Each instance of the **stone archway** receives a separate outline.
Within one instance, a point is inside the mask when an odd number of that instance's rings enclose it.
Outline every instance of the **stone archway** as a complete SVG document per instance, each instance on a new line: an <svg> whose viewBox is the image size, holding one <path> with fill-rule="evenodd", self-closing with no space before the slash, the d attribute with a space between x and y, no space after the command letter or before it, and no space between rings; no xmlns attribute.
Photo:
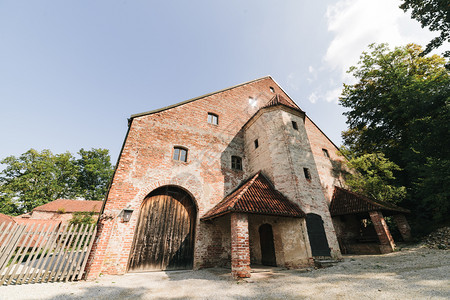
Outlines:
<svg viewBox="0 0 450 300"><path fill-rule="evenodd" d="M157 189L150 193L144 200L140 210L132 248L128 266L128 271L133 272L141 272L155 270L167 270L192 269L193 264L194 248L195 227L197 211L196 207L192 198L186 191L176 186L166 186Z"/></svg>

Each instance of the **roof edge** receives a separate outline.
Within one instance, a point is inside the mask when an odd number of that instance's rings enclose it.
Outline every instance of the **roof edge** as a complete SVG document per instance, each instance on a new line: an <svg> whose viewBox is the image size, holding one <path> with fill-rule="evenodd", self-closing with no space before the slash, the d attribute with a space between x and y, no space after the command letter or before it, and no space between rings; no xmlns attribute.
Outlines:
<svg viewBox="0 0 450 300"><path fill-rule="evenodd" d="M269 78L271 79L282 89L270 75L267 75L262 77L252 80L239 84L223 89L213 92L196 97L171 105L161 108L141 113L134 114L130 116L130 119L134 119L134 118L152 114L160 112L176 107L195 101L206 97L226 91L235 88L255 82L265 79ZM288 96L290 99L289 95Z"/></svg>

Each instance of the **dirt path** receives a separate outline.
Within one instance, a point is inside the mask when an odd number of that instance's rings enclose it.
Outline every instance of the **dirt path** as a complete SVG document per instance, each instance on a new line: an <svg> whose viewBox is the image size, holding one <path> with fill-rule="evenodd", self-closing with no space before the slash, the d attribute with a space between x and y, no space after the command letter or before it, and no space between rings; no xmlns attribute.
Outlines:
<svg viewBox="0 0 450 300"><path fill-rule="evenodd" d="M229 270L223 269L209 269L197 271L159 272L132 274L121 276L103 276L96 281L89 282L55 283L0 287L0 299L180 299L347 299L450 299L450 250L434 250L417 247L405 248L401 251L385 255L357 256L346 256L344 261L333 267L308 271L290 270L254 273L251 280L237 282L230 279Z"/></svg>

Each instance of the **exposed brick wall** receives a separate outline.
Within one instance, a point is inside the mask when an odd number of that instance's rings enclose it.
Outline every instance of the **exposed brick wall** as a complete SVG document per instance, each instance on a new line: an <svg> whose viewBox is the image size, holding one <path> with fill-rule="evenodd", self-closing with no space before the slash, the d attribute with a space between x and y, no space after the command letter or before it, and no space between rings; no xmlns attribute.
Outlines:
<svg viewBox="0 0 450 300"><path fill-rule="evenodd" d="M388 253L392 252L395 248L395 244L384 218L381 212L379 211L370 211L369 214L380 242L380 249L381 253Z"/></svg>
<svg viewBox="0 0 450 300"><path fill-rule="evenodd" d="M245 214L232 213L231 216L231 260L232 274L233 278L246 278L250 277L250 254L249 237L248 220L248 216Z"/></svg>

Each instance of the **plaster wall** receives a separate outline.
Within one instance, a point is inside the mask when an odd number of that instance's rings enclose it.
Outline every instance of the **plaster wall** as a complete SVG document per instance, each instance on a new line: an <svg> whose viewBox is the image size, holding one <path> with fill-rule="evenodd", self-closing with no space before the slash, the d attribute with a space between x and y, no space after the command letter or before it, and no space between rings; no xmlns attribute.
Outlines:
<svg viewBox="0 0 450 300"><path fill-rule="evenodd" d="M298 204L305 213L315 213L322 217L327 238L331 251L331 255L336 258L340 258L340 251L328 207L328 203L324 194L304 123L304 114L283 106L265 108L246 125L244 137L245 141L245 150L248 158L249 170L254 173L260 170L271 179L276 189L290 200ZM304 168L310 169L311 179L305 179ZM259 142L259 148L254 148L254 142L257 138ZM294 129L292 121L296 122L298 128Z"/></svg>
<svg viewBox="0 0 450 300"><path fill-rule="evenodd" d="M308 138L320 180L325 197L329 206L332 196L334 190L334 186L337 186L345 188L344 179L344 173L349 171L345 164L346 161L345 157L340 154L339 150L316 125L306 116L305 121L305 127ZM329 157L325 156L323 149L327 150Z"/></svg>
<svg viewBox="0 0 450 300"><path fill-rule="evenodd" d="M272 226L274 241L276 260L277 266L289 268L298 268L312 265L311 264L311 254L309 245L307 244L306 231L306 226L304 219L268 216L260 215L249 215L249 229L250 251L251 264L261 264L261 247L260 242L259 227L264 224L269 224Z"/></svg>

